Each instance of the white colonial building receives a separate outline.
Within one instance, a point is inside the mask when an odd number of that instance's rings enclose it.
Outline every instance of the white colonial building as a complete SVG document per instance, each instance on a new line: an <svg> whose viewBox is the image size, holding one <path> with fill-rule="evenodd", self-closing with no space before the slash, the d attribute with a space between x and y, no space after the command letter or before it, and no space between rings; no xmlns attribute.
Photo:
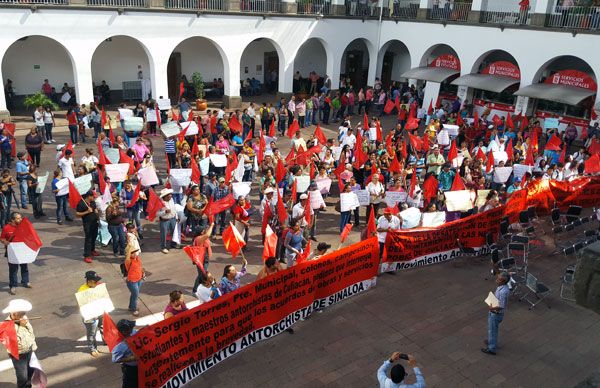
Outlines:
<svg viewBox="0 0 600 388"><path fill-rule="evenodd" d="M341 74L349 77L356 88L373 85L377 76L386 84L393 80L408 81L425 87L424 107L443 99L465 98L481 107L485 104L498 111L544 115L554 114L582 125L593 118L600 70L600 8L587 5L563 7L561 0L531 0L528 9L519 8L519 0L395 0L375 2L343 0L172 0L0 0L0 37L1 77L5 85L11 79L16 101L21 96L37 92L46 78L59 94L64 82L73 87L77 102L88 103L94 100L93 84L99 85L104 79L114 93L114 102L142 100L149 96L177 99L180 80L199 71L208 85L215 79L222 78L225 104L238 107L242 98L241 80L253 78L264 85L275 79L277 92L285 94L294 92L294 75L298 70L303 78L313 70L322 77L329 75L334 90L339 84ZM8 107L4 87L0 92L0 112L6 113Z"/></svg>

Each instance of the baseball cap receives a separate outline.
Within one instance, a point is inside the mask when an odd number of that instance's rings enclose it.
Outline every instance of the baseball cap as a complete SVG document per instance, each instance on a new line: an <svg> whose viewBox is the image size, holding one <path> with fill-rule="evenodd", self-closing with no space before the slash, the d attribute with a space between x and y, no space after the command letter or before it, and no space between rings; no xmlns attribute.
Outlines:
<svg viewBox="0 0 600 388"><path fill-rule="evenodd" d="M88 280L98 281L102 279L95 271L87 271L85 274L85 279Z"/></svg>
<svg viewBox="0 0 600 388"><path fill-rule="evenodd" d="M125 330L125 332L129 332L134 328L136 324L135 321L133 321L125 319L122 319L117 322L116 326L119 332L123 333Z"/></svg>

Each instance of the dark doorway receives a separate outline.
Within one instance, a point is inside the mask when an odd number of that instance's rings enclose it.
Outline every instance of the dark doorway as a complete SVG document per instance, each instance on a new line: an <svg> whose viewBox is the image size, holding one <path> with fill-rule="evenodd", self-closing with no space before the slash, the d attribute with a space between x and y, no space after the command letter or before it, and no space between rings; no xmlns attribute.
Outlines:
<svg viewBox="0 0 600 388"><path fill-rule="evenodd" d="M272 93L276 93L278 89L278 79L279 61L278 56L276 50L271 52L264 52L263 83L266 90ZM276 80L272 81L271 75L274 71L277 75Z"/></svg>
<svg viewBox="0 0 600 388"><path fill-rule="evenodd" d="M179 96L179 86L181 79L182 74L181 65L181 53L177 52L173 52L170 57L168 63L167 70L168 86L169 98L174 102L178 100Z"/></svg>
<svg viewBox="0 0 600 388"><path fill-rule="evenodd" d="M346 76L350 78L353 86L356 91L366 85L367 77L367 70L363 66L363 51L356 51L348 51L346 54L346 67L345 72Z"/></svg>
<svg viewBox="0 0 600 388"><path fill-rule="evenodd" d="M394 53L387 51L384 55L381 74L381 81L384 86L390 85L392 76L392 71L394 64Z"/></svg>

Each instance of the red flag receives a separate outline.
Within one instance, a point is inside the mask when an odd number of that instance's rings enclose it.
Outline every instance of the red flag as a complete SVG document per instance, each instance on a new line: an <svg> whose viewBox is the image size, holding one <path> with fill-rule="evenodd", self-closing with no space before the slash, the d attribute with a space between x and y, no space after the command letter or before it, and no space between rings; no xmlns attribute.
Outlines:
<svg viewBox="0 0 600 388"><path fill-rule="evenodd" d="M402 160L404 161L407 159L408 155L407 148L407 144L406 140L402 142L401 147L401 152Z"/></svg>
<svg viewBox="0 0 600 388"><path fill-rule="evenodd" d="M435 177L434 175L430 175L426 180L423 185L423 191L424 197L427 201L428 200L432 198L435 198L437 194L439 186L439 182L438 181Z"/></svg>
<svg viewBox="0 0 600 388"><path fill-rule="evenodd" d="M527 149L526 155L525 162L526 165L533 166L534 164L533 149L534 148L530 145Z"/></svg>
<svg viewBox="0 0 600 388"><path fill-rule="evenodd" d="M394 173L401 173L402 169L402 167L398 160L397 156L395 153L391 155L392 159L392 160L388 168L388 171Z"/></svg>
<svg viewBox="0 0 600 388"><path fill-rule="evenodd" d="M113 131L111 122L110 121L108 122L109 128L109 139L111 143L111 144L115 144L115 137Z"/></svg>
<svg viewBox="0 0 600 388"><path fill-rule="evenodd" d="M275 120L271 120L270 129L269 127L269 132L268 136L272 138L275 137Z"/></svg>
<svg viewBox="0 0 600 388"><path fill-rule="evenodd" d="M531 145L535 151L538 151L539 149L539 143L537 130L534 127L531 132L532 132L531 141Z"/></svg>
<svg viewBox="0 0 600 388"><path fill-rule="evenodd" d="M67 144L62 150L61 157L65 157L66 151L69 150L72 152L73 152L72 156L73 160L75 156L74 154L74 149L73 144L71 140L69 140ZM28 155L28 159L30 162L31 164L32 160L30 158L29 152Z"/></svg>
<svg viewBox="0 0 600 388"><path fill-rule="evenodd" d="M584 173L589 174L595 174L600 172L600 157L598 154L594 154L594 155L587 159L584 163Z"/></svg>
<svg viewBox="0 0 600 388"><path fill-rule="evenodd" d="M311 226L312 216L310 207L304 211L304 217L306 222L308 226ZM310 204L310 190L308 193L307 203Z"/></svg>
<svg viewBox="0 0 600 388"><path fill-rule="evenodd" d="M69 179L69 196L68 198L70 207L75 210L82 199L81 195L77 190L71 181Z"/></svg>
<svg viewBox="0 0 600 388"><path fill-rule="evenodd" d="M479 115L477 110L474 111L474 115L473 124L474 128L479 129Z"/></svg>
<svg viewBox="0 0 600 388"><path fill-rule="evenodd" d="M195 135L194 140L191 150L191 155L195 157L195 156L199 154L199 149L198 145L197 136L196 137ZM205 155L203 155L203 157L208 157Z"/></svg>
<svg viewBox="0 0 600 388"><path fill-rule="evenodd" d="M136 186L132 195L132 197L129 203L126 207L129 208L134 207L138 200L139 200L140 194L140 190L141 184L139 181L138 184Z"/></svg>
<svg viewBox="0 0 600 388"><path fill-rule="evenodd" d="M447 158L448 161L451 162L458 156L456 144L456 140L454 139L453 138L451 145Z"/></svg>
<svg viewBox="0 0 600 388"><path fill-rule="evenodd" d="M426 153L429 151L429 139L426 133L425 134L424 132L422 141L423 143L423 152Z"/></svg>
<svg viewBox="0 0 600 388"><path fill-rule="evenodd" d="M384 107L384 111L386 114L390 114L396 106L394 102L390 99L388 99Z"/></svg>
<svg viewBox="0 0 600 388"><path fill-rule="evenodd" d="M179 98L181 99L182 95L183 96L185 89L184 83L182 80L179 85Z"/></svg>
<svg viewBox="0 0 600 388"><path fill-rule="evenodd" d="M580 140L585 141L587 140L588 136L588 134L586 126L582 126L582 132L581 130Z"/></svg>
<svg viewBox="0 0 600 388"><path fill-rule="evenodd" d="M482 161L485 160L486 156L481 147L479 147L476 156L476 158Z"/></svg>
<svg viewBox="0 0 600 388"><path fill-rule="evenodd" d="M284 178L286 174L287 171L282 160L280 159L278 159L277 163L276 170L275 174L276 182L281 182Z"/></svg>
<svg viewBox="0 0 600 388"><path fill-rule="evenodd" d="M592 139L592 141L589 147L588 148L588 152L592 155L600 153L600 142L596 141L596 139Z"/></svg>
<svg viewBox="0 0 600 388"><path fill-rule="evenodd" d="M399 113L401 109L400 105L400 102L399 95L397 95L394 102L396 108Z"/></svg>
<svg viewBox="0 0 600 388"><path fill-rule="evenodd" d="M106 182L101 169L99 166L96 170L97 170L98 179L100 191L102 193L104 193L106 188Z"/></svg>
<svg viewBox="0 0 600 388"><path fill-rule="evenodd" d="M182 129L178 135L178 139L180 143L183 143L185 141L185 137L190 124L189 124L184 128L182 128Z"/></svg>
<svg viewBox="0 0 600 388"><path fill-rule="evenodd" d="M341 234L340 235L340 242L342 243L345 241L349 234L352 229L353 225L352 223L347 223L344 227L344 228Z"/></svg>
<svg viewBox="0 0 600 388"><path fill-rule="evenodd" d="M157 212L165 206L163 202L156 194L151 187L149 190L149 196L146 209L147 215L147 219L153 222L156 217Z"/></svg>
<svg viewBox="0 0 600 388"><path fill-rule="evenodd" d="M192 160L191 165L191 171L192 169L191 177L191 181L195 183L195 184L199 184L201 179L201 172L199 168L198 163L194 160Z"/></svg>
<svg viewBox="0 0 600 388"><path fill-rule="evenodd" d="M431 116L433 113L433 107L432 100L431 98L430 103L427 111L427 115Z"/></svg>
<svg viewBox="0 0 600 388"><path fill-rule="evenodd" d="M391 155L395 153L394 149L392 145L393 136L390 134L388 134L385 140L386 146L385 146L388 153L389 154Z"/></svg>
<svg viewBox="0 0 600 388"><path fill-rule="evenodd" d="M463 126L465 124L461 114L460 115L460 111L459 114L457 116L456 124L459 126Z"/></svg>
<svg viewBox="0 0 600 388"><path fill-rule="evenodd" d="M494 165L494 158L493 153L490 148L490 150L487 155L486 172L486 173L490 173L493 169Z"/></svg>
<svg viewBox="0 0 600 388"><path fill-rule="evenodd" d="M237 117L237 115L233 114L232 114L229 120L229 122L228 124L230 129L235 132L241 132L243 127L242 126Z"/></svg>
<svg viewBox="0 0 600 388"><path fill-rule="evenodd" d="M240 253L242 249L246 244L242 236L234 225L230 222L228 227L223 231L222 236L224 246L225 250L229 252L232 256L234 258Z"/></svg>
<svg viewBox="0 0 600 388"><path fill-rule="evenodd" d="M278 242L277 234L273 232L273 231L268 224L265 231L265 238L262 257L264 262L268 257L276 257L277 240Z"/></svg>
<svg viewBox="0 0 600 388"><path fill-rule="evenodd" d="M247 135L243 142L244 143L245 143L252 140L253 138L253 132L254 131L250 130Z"/></svg>
<svg viewBox="0 0 600 388"><path fill-rule="evenodd" d="M411 130L416 129L419 127L419 119L415 117L409 117L405 125L405 129L407 130Z"/></svg>
<svg viewBox="0 0 600 388"><path fill-rule="evenodd" d="M292 138L299 129L299 125L296 119L294 119L292 123L289 127L287 132L287 136L290 138Z"/></svg>
<svg viewBox="0 0 600 388"><path fill-rule="evenodd" d="M514 123L512 119L512 114L510 112L507 114L506 121L506 127L508 128L515 129L515 127Z"/></svg>
<svg viewBox="0 0 600 388"><path fill-rule="evenodd" d="M502 121L500 117L496 114L495 114L492 119L492 121L496 127L500 126L502 123Z"/></svg>
<svg viewBox="0 0 600 388"><path fill-rule="evenodd" d="M376 122L375 120L376 130L376 140L381 143L383 141L383 137L381 128L379 120L377 120Z"/></svg>
<svg viewBox="0 0 600 388"><path fill-rule="evenodd" d="M194 118L193 109L190 109L187 120L189 122L194 121ZM199 132L203 129L198 121L197 125Z"/></svg>
<svg viewBox="0 0 600 388"><path fill-rule="evenodd" d="M189 245L191 246L184 246L183 250L197 267L202 271L202 273L206 274L205 268L203 263L206 250L206 248L201 246L195 246Z"/></svg>
<svg viewBox="0 0 600 388"><path fill-rule="evenodd" d="M259 143L259 149L257 155L257 159L258 163L262 163L264 159L264 157L266 146L266 141L262 133L262 129L260 132Z"/></svg>
<svg viewBox="0 0 600 388"><path fill-rule="evenodd" d="M161 122L161 118L160 111L158 108L158 106L155 107L155 111L157 122L157 128L160 128L162 124Z"/></svg>
<svg viewBox="0 0 600 388"><path fill-rule="evenodd" d="M466 188L458 172L456 172L451 188L451 191L464 190L466 190Z"/></svg>
<svg viewBox="0 0 600 388"><path fill-rule="evenodd" d="M293 146L290 150L290 151L286 157L285 156L285 161L287 165L291 165L296 164L292 161L295 157L295 149ZM299 151L301 152L300 149Z"/></svg>
<svg viewBox="0 0 600 388"><path fill-rule="evenodd" d="M409 192L409 196L412 197L414 196L414 191L416 187L417 179L417 175L416 171L413 171L410 182Z"/></svg>
<svg viewBox="0 0 600 388"><path fill-rule="evenodd" d="M368 115L365 112L363 115L363 130L368 130L370 127Z"/></svg>
<svg viewBox="0 0 600 388"><path fill-rule="evenodd" d="M104 311L103 318L103 336L104 340L108 347L109 351L112 351L115 346L124 340L123 336L118 330L114 322L108 313Z"/></svg>
<svg viewBox="0 0 600 388"><path fill-rule="evenodd" d="M230 193L225 197L217 201L212 202L212 196L209 200L209 204L206 208L204 212L209 218L214 216L218 214L231 208L236 202L232 194Z"/></svg>
<svg viewBox="0 0 600 388"><path fill-rule="evenodd" d="M273 215L270 203L267 202L264 211L262 219L261 233L264 235L266 232L266 228L268 224L269 221Z"/></svg>
<svg viewBox="0 0 600 388"><path fill-rule="evenodd" d="M129 168L128 173L129 175L133 175L135 172L135 167L133 159L126 154L122 149L119 149L120 158L119 161L121 163L125 163L129 164Z"/></svg>
<svg viewBox="0 0 600 388"><path fill-rule="evenodd" d="M13 357L18 360L19 358L18 345L18 341L16 333L15 324L12 320L8 320L0 323L0 343L2 343Z"/></svg>
<svg viewBox="0 0 600 388"><path fill-rule="evenodd" d="M423 148L423 140L417 136L413 135L412 135L409 133L408 135L411 146L413 150L417 151L421 151Z"/></svg>
<svg viewBox="0 0 600 388"><path fill-rule="evenodd" d="M521 121L521 130L524 131L526 130L529 125L529 123L528 119L524 114L523 117Z"/></svg>
<svg viewBox="0 0 600 388"><path fill-rule="evenodd" d="M550 139L548 141L545 146L545 150L558 151L562 148L560 148L562 142L558 136L554 135L552 135Z"/></svg>
<svg viewBox="0 0 600 388"><path fill-rule="evenodd" d="M303 251L302 250L301 254L297 255L296 260L296 264L300 264L306 261L310 253L311 249L311 241L309 240Z"/></svg>
<svg viewBox="0 0 600 388"><path fill-rule="evenodd" d="M296 202L297 192L297 181L298 180L294 179L291 188L291 198L294 203Z"/></svg>
<svg viewBox="0 0 600 388"><path fill-rule="evenodd" d="M564 164L565 162L566 154L566 150L567 146L565 145L562 149L561 153L559 157L559 162Z"/></svg>
<svg viewBox="0 0 600 388"><path fill-rule="evenodd" d="M98 163L104 165L111 164L110 160L106 157L105 153L102 146L98 145L99 161Z"/></svg>
<svg viewBox="0 0 600 388"><path fill-rule="evenodd" d="M32 224L27 218L23 218L21 223L17 227L13 236L11 242L19 243L23 243L32 251L37 251L43 246L42 242L34 228Z"/></svg>
<svg viewBox="0 0 600 388"><path fill-rule="evenodd" d="M167 173L170 173L170 164L169 160L168 155L165 154L166 158L166 167Z"/></svg>
<svg viewBox="0 0 600 388"><path fill-rule="evenodd" d="M509 139L508 143L506 146L505 152L507 153L508 161L513 160L514 154L513 146L512 143L512 139Z"/></svg>
<svg viewBox="0 0 600 388"><path fill-rule="evenodd" d="M280 194L279 190L276 188L278 200L277 204L277 208L278 218L281 225L284 225L288 218L288 214Z"/></svg>
<svg viewBox="0 0 600 388"><path fill-rule="evenodd" d="M103 131L107 122L107 117L103 107L102 105L101 112L101 127Z"/></svg>
<svg viewBox="0 0 600 388"><path fill-rule="evenodd" d="M372 211L371 211L369 215L369 219L367 225L367 238L369 238L375 235L377 230L376 225L374 214L376 212Z"/></svg>
<svg viewBox="0 0 600 388"><path fill-rule="evenodd" d="M312 162L310 164L309 176L311 181L313 180L316 174L315 168L315 164L316 163Z"/></svg>
<svg viewBox="0 0 600 388"><path fill-rule="evenodd" d="M317 125L314 132L314 136L318 141L319 143L324 145L327 143L327 139L319 125L318 123Z"/></svg>

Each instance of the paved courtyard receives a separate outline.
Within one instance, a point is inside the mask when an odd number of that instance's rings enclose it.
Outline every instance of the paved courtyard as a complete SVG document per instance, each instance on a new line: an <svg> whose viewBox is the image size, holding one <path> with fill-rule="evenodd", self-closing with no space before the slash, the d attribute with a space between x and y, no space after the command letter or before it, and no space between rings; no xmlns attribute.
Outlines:
<svg viewBox="0 0 600 388"><path fill-rule="evenodd" d="M559 298L560 277L567 263L565 257L549 255L553 248L550 238L541 235L541 241L531 249L530 271L552 288L549 309L542 303L531 312L524 303L512 299L500 329L500 351L495 357L485 355L479 351L487 332L487 309L482 300L494 287L493 281L484 279L488 272L488 263L478 258L446 263L378 277L378 286L365 293L351 298L294 326L295 335L284 333L270 340L256 344L213 368L194 381L190 386L232 387L285 386L337 386L372 387L377 385L376 370L393 351L415 354L429 387L571 387L592 373L600 370L600 316ZM120 367L111 363L108 353L95 360L86 352L84 327L73 294L83 282L83 272L93 269L103 276L117 310L112 314L114 320L131 317L127 310L129 293L119 272L119 261L113 257L111 248L100 250L103 254L90 265L82 261L83 234L80 220L58 227L54 214L55 204L47 188L44 197L44 208L48 217L33 222L44 243L38 259L29 269L34 289L17 289L17 297L29 299L35 307L29 316L41 318L32 321L39 348L37 354L48 375L50 387L120 387ZM146 222L142 259L149 276L141 291L140 317L161 312L167 304L169 291L184 290L187 301L192 301L191 290L196 271L183 251L173 250L167 255L158 252L158 225ZM319 216L317 238L337 245L339 214L333 210L334 201L330 198L327 211ZM243 279L251 282L261 267L262 250L259 219L255 217L247 254L250 274ZM214 255L210 265L210 271L219 278L224 265L233 262L218 240L214 240ZM0 359L0 387L14 387L15 379L12 367L3 350ZM9 301L7 265L0 267L0 306ZM43 152L42 173L54 166L55 150ZM66 142L67 132L62 118L55 135L59 141ZM19 124L18 140L20 145L30 120L25 117ZM279 144L286 154L289 147L287 139L280 139ZM359 241L359 233L351 232L349 243ZM76 148L77 161L81 158L84 146ZM157 156L158 167L164 169L164 158ZM156 148L162 149L161 138L154 138ZM30 217L31 208L23 213ZM312 127L303 134L313 133Z"/></svg>

